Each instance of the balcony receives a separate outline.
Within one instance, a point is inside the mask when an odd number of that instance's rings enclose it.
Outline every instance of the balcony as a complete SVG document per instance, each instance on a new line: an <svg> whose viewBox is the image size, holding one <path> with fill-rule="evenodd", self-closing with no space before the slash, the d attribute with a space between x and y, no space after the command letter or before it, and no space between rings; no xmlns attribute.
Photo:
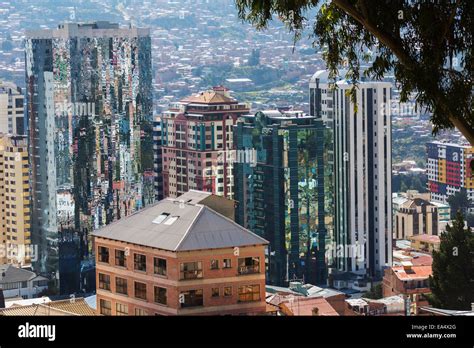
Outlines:
<svg viewBox="0 0 474 348"><path fill-rule="evenodd" d="M238 271L239 275L244 275L260 273L259 269L259 265L254 265L250 266L239 266Z"/></svg>
<svg viewBox="0 0 474 348"><path fill-rule="evenodd" d="M200 279L203 277L202 274L202 270L198 271L184 271L180 272L180 280L185 280Z"/></svg>

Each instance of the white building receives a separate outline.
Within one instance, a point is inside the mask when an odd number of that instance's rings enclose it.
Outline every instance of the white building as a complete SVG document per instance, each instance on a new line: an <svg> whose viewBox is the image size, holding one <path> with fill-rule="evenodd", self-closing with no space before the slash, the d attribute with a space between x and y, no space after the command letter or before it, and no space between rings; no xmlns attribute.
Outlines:
<svg viewBox="0 0 474 348"><path fill-rule="evenodd" d="M360 81L356 90L356 104L353 103L349 94L353 84L343 79L339 79L334 90L330 86L327 71L317 71L310 80L310 113L323 119L333 130L333 141L335 202L334 239L336 247L341 247L344 257L339 254L335 257L334 267L340 271L347 271L378 278L383 277L383 268L392 264L392 242L391 233L392 229L391 180L391 133L390 110L391 82ZM345 252L348 250L362 250L363 255Z"/></svg>
<svg viewBox="0 0 474 348"><path fill-rule="evenodd" d="M25 269L15 267L6 263L5 265L0 265L0 287L3 291L4 299L15 298L31 299L37 297L40 293L48 288L48 279L42 276L37 275L33 272Z"/></svg>

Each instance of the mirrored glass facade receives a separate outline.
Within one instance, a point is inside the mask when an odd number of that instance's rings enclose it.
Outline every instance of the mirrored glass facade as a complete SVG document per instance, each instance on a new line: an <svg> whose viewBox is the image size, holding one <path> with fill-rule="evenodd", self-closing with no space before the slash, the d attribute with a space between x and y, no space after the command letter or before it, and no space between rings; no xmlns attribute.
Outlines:
<svg viewBox="0 0 474 348"><path fill-rule="evenodd" d="M148 30L133 28L124 29L108 22L99 22L91 24L63 24L56 29L28 32L26 43L26 72L28 127L31 166L33 243L38 244L40 253L36 268L45 274L58 271L58 250L60 241L75 240L81 258L87 258L91 247L88 236L91 231L129 214L154 201L152 118L151 63L150 37Z"/></svg>
<svg viewBox="0 0 474 348"><path fill-rule="evenodd" d="M301 279L312 284L325 284L327 277L327 261L325 255L325 249L333 230L333 210L332 165L330 156L331 132L321 121L311 117L293 112L269 111L271 112L259 112L254 116L242 117L234 130L234 134L237 151L253 151L256 155L256 160L249 163L238 161L234 166L236 201L236 221L270 241L268 256L268 281L273 284L284 285L293 279Z"/></svg>

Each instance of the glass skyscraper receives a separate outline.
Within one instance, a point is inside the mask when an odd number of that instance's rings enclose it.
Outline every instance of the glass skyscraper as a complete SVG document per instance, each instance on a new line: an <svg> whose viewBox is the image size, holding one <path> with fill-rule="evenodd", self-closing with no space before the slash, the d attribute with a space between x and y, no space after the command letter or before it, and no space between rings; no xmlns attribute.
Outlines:
<svg viewBox="0 0 474 348"><path fill-rule="evenodd" d="M331 132L321 121L297 111L282 111L273 110L258 112L253 116L245 116L240 118L234 130L234 143L236 147L236 161L234 165L236 210L236 221L269 241L267 280L270 284L283 285L294 279L301 279L312 284L325 284L327 276L327 261L325 255L326 242L330 239L333 227L332 167L329 150L331 143Z"/></svg>
<svg viewBox="0 0 474 348"><path fill-rule="evenodd" d="M129 214L154 201L152 92L151 47L149 29L121 28L116 24L105 22L97 22L89 24L66 23L53 30L42 30L26 32L26 75L28 130L30 153L32 196L32 233L33 243L38 245L39 257L34 270L51 275L60 269L61 280L72 281L74 271L61 266L61 242L67 243L69 251L71 241L77 246L77 254L80 259L87 258L90 248L88 235L91 231ZM67 254L64 265L77 263L67 261Z"/></svg>

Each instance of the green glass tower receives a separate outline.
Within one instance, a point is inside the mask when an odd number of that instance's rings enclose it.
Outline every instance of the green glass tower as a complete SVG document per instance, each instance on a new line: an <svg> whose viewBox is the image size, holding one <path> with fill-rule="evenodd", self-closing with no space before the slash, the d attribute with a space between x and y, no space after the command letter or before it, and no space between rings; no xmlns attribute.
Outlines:
<svg viewBox="0 0 474 348"><path fill-rule="evenodd" d="M253 116L242 116L234 129L234 141L238 159L234 165L236 210L236 221L257 234L269 240L267 280L270 284L285 285L293 279L301 279L312 284L325 284L327 276L327 261L325 255L326 244L332 234L333 216L332 161L330 157L331 132L322 121L298 111L282 111L273 110L258 112ZM239 156L239 153L253 153L253 156Z"/></svg>

